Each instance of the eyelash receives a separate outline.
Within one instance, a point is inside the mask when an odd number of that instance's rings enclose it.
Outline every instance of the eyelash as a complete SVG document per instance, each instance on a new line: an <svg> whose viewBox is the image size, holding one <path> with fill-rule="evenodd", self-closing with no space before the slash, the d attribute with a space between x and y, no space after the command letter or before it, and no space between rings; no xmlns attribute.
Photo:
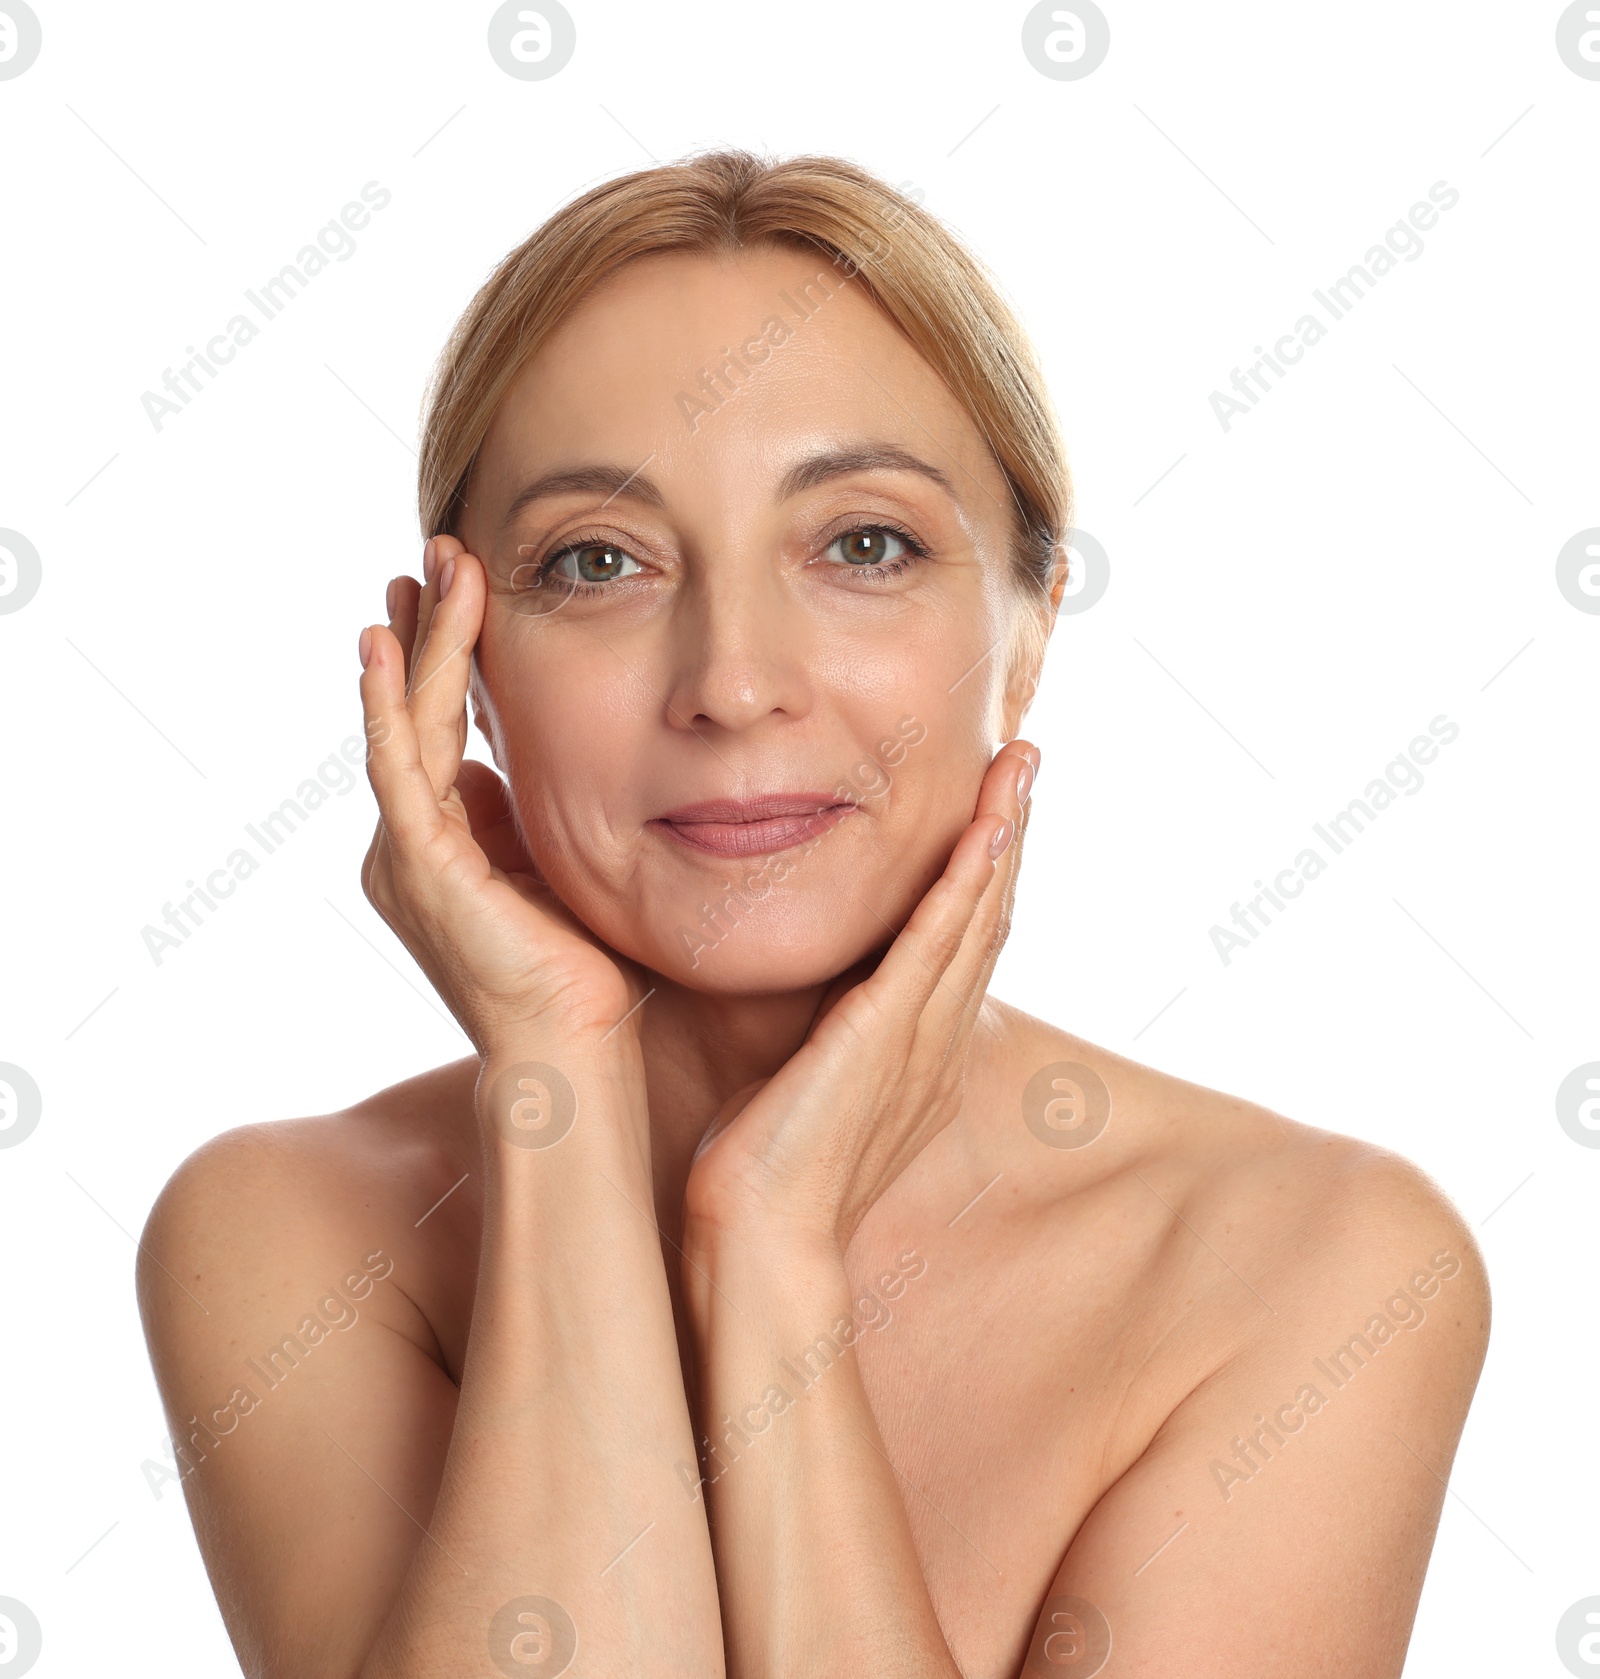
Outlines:
<svg viewBox="0 0 1600 1679"><path fill-rule="evenodd" d="M930 549L906 529L890 521L875 521L850 526L834 535L825 547L830 548L843 537L859 533L891 535L904 544L909 553L895 561L872 566L854 566L847 563L841 567L878 580L897 576L930 555ZM582 534L569 538L546 554L538 569L539 586L552 575L556 565L568 555L592 546L614 547L636 559L628 550L602 536ZM594 583L581 579L564 579L569 595L583 597L601 594L614 587L614 583Z"/></svg>
<svg viewBox="0 0 1600 1679"><path fill-rule="evenodd" d="M579 534L568 538L546 554L539 564L536 587L541 587L552 574L556 565L567 556L588 547L600 547L615 548L633 558L637 558L619 544L603 536ZM581 579L563 579L567 595L582 597L600 594L611 588L615 584L589 582Z"/></svg>
<svg viewBox="0 0 1600 1679"><path fill-rule="evenodd" d="M883 534L895 537L905 545L909 553L897 560L872 566L852 566L847 561L843 568L871 577L876 581L897 576L929 556L929 548L908 531L893 522L878 521L852 526L837 533L826 546L830 548L843 537L858 533Z"/></svg>

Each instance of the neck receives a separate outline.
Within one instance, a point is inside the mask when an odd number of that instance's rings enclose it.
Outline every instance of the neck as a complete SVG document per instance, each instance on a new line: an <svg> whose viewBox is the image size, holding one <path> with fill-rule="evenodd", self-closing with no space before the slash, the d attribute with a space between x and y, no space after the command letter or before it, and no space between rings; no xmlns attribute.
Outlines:
<svg viewBox="0 0 1600 1679"><path fill-rule="evenodd" d="M655 1197L663 1228L676 1229L694 1149L726 1101L739 1090L776 1072L803 1043L827 987L820 985L800 991L759 995L719 996L691 990L652 974L655 991L641 1010L640 1031L647 1079Z"/></svg>

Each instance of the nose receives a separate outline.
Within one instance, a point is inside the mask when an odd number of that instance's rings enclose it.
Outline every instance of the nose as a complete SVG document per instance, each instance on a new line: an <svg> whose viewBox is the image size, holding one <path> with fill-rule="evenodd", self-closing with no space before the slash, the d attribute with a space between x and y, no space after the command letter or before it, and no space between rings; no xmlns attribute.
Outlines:
<svg viewBox="0 0 1600 1679"><path fill-rule="evenodd" d="M812 700L809 662L813 647L812 624L765 554L704 556L676 604L671 629L671 677L666 695L669 725L702 734L709 730L743 732L771 720L798 720L809 712Z"/></svg>

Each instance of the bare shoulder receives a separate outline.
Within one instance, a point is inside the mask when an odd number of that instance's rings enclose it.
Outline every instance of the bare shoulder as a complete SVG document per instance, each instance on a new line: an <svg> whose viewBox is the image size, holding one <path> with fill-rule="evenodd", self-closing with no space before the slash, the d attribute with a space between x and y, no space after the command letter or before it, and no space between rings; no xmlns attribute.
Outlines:
<svg viewBox="0 0 1600 1679"><path fill-rule="evenodd" d="M1482 1256L1469 1226L1439 1185L1411 1160L1371 1142L1301 1123L1257 1103L1170 1076L1041 1025L1015 1021L1024 1064L1085 1069L1110 1093L1110 1118L1090 1147L1064 1153L1054 1192L1101 1235L1101 1245L1131 1277L1121 1322L1140 1326L1139 1429L1116 1473L1074 1532L1047 1599L1038 1638L1063 1624L1052 1612L1088 1603L1116 1636L1127 1672L1181 1671L1195 1679L1268 1671L1325 1679L1347 1672L1399 1673L1450 1471L1486 1352L1491 1301ZM1246 1614L1239 1611L1237 1583L1257 1582ZM1315 1630L1337 1622L1345 1630L1332 1646Z"/></svg>
<svg viewBox="0 0 1600 1679"><path fill-rule="evenodd" d="M413 1221L428 1203L417 1198L444 1181L460 1153L456 1133L448 1123L429 1123L470 1101L471 1067L459 1062L404 1081L341 1110L320 1115L240 1125L209 1139L177 1166L152 1206L139 1246L137 1277L141 1311L157 1354L169 1329L197 1328L216 1303L237 1309L242 1293L258 1304L283 1291L298 1300L318 1278L335 1287L341 1275L359 1273L374 1252L399 1260Z"/></svg>
<svg viewBox="0 0 1600 1679"><path fill-rule="evenodd" d="M1173 1231L1185 1231L1198 1271L1211 1267L1224 1293L1261 1317L1270 1317L1284 1301L1296 1309L1349 1310L1356 1301L1413 1289L1431 1300L1443 1283L1452 1316L1459 1320L1459 1356L1476 1371L1487 1341L1490 1301L1486 1269L1471 1228L1440 1185L1411 1159L1373 1142L1299 1122L1256 1101L1203 1086L1139 1063L1008 1008L1006 1037L1020 1049L1020 1067L1062 1071L1066 1089L1101 1133L1090 1147L1065 1154L1072 1167L1060 1176L1059 1192L1073 1194L1081 1177L1111 1185L1136 1184L1159 1204ZM1025 1087L1023 1120L1043 1132L1041 1115L1030 1113Z"/></svg>
<svg viewBox="0 0 1600 1679"><path fill-rule="evenodd" d="M1259 1265L1264 1293L1274 1288L1290 1300L1341 1310L1375 1294L1415 1288L1426 1299L1439 1291L1434 1275L1447 1276L1456 1322L1474 1327L1462 1340L1463 1352L1475 1346L1474 1373L1481 1360L1488 1333L1489 1291L1483 1256L1469 1225L1439 1183L1414 1161L1378 1143L1301 1122L1246 1099L1142 1068L1150 1101L1164 1114L1180 1116L1184 1135L1167 1134L1165 1156L1151 1167L1167 1174L1174 1188L1249 1263Z"/></svg>
<svg viewBox="0 0 1600 1679"><path fill-rule="evenodd" d="M139 1245L137 1289L154 1371L171 1428L176 1464L207 1569L246 1672L356 1672L391 1604L438 1486L457 1394L435 1324L446 1318L428 1298L428 1281L439 1272L441 1219L416 1226L453 1167L451 1118L470 1095L471 1068L446 1067L331 1114L236 1127L207 1142L181 1163L158 1197Z"/></svg>

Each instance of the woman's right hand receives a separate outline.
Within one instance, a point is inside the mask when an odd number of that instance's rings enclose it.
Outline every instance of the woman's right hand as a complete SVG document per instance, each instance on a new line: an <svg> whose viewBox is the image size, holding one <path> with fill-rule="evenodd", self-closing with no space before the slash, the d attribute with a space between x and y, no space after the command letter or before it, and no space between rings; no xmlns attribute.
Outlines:
<svg viewBox="0 0 1600 1679"><path fill-rule="evenodd" d="M473 647L481 630L487 591L484 566L453 537L439 536L425 549L425 583L399 576L389 587L389 626L370 625L360 639L368 773L381 815L361 873L367 897L415 958L485 1058L531 1037L598 1041L625 1017L644 991L637 969L604 946L554 896L523 849L505 782L487 766L463 757L467 734L466 702Z"/></svg>

